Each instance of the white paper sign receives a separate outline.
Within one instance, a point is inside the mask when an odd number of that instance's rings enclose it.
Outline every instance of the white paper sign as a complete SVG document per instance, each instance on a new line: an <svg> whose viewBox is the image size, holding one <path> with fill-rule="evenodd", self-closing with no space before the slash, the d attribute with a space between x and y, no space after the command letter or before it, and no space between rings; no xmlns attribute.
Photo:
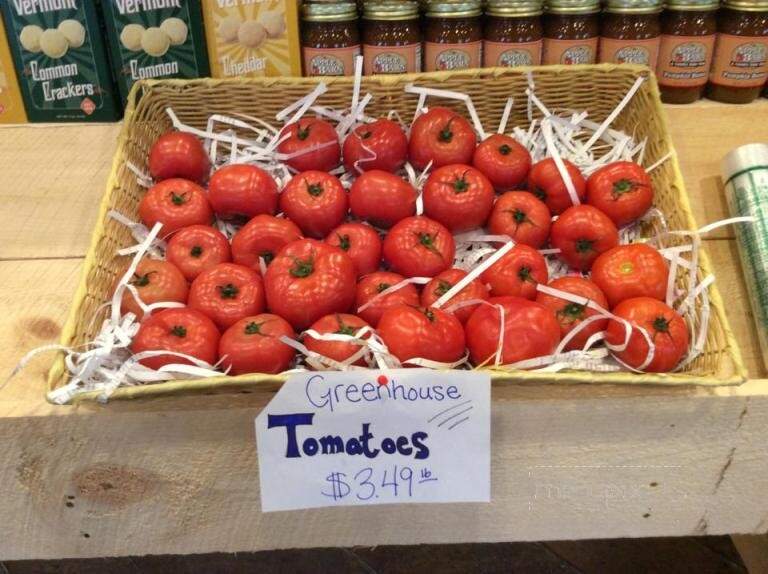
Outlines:
<svg viewBox="0 0 768 574"><path fill-rule="evenodd" d="M490 502L490 378L488 374L465 371L443 372L426 369L403 369L387 371L315 372L292 375L255 421L260 474L262 510L266 512L328 506L398 503Z"/></svg>

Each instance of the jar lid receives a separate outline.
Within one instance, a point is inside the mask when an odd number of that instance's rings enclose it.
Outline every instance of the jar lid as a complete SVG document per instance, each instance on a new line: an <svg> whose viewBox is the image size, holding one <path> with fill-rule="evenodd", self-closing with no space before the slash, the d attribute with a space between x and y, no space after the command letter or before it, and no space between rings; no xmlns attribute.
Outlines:
<svg viewBox="0 0 768 574"><path fill-rule="evenodd" d="M768 0L723 0L723 7L729 8L742 11L763 11L768 10Z"/></svg>
<svg viewBox="0 0 768 574"><path fill-rule="evenodd" d="M542 0L488 0L486 11L486 15L501 17L520 17L541 15L542 11Z"/></svg>
<svg viewBox="0 0 768 574"><path fill-rule="evenodd" d="M738 175L751 168L768 165L768 144L760 143L754 143L741 146L731 151L723 159L721 165L721 172L726 183L736 175Z"/></svg>
<svg viewBox="0 0 768 574"><path fill-rule="evenodd" d="M307 21L344 21L356 19L358 15L355 2L307 2L302 5L302 18Z"/></svg>
<svg viewBox="0 0 768 574"><path fill-rule="evenodd" d="M418 3L414 0L373 0L364 2L363 19L380 20L407 20L417 18L419 11Z"/></svg>
<svg viewBox="0 0 768 574"><path fill-rule="evenodd" d="M665 4L665 8L678 11L704 11L715 10L719 8L719 0L666 0Z"/></svg>
<svg viewBox="0 0 768 574"><path fill-rule="evenodd" d="M592 14L600 11L600 5L599 0L545 0L544 9L546 13L565 14Z"/></svg>
<svg viewBox="0 0 768 574"><path fill-rule="evenodd" d="M605 7L605 11L611 13L619 13L648 14L662 11L662 5L661 0L607 0Z"/></svg>
<svg viewBox="0 0 768 574"><path fill-rule="evenodd" d="M482 13L480 0L432 0L427 3L426 16L430 17L447 18L469 17L480 16Z"/></svg>

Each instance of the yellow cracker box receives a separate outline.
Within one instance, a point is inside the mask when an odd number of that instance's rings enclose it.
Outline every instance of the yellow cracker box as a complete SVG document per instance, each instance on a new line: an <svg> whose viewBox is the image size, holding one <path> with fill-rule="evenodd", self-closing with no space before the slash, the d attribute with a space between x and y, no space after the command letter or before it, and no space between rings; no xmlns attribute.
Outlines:
<svg viewBox="0 0 768 574"><path fill-rule="evenodd" d="M301 72L297 6L297 0L203 0L202 5L211 73L215 77L300 76Z"/></svg>
<svg viewBox="0 0 768 574"><path fill-rule="evenodd" d="M26 123L27 119L19 86L3 23L2 17L0 14L0 124Z"/></svg>

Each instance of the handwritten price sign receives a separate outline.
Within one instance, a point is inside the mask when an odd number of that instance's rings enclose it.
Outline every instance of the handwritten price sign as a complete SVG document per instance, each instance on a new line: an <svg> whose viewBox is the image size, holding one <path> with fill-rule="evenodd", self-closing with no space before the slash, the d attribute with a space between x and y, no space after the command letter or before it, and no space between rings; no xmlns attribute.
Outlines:
<svg viewBox="0 0 768 574"><path fill-rule="evenodd" d="M490 379L488 375L470 372L442 372L424 369L404 369L391 371L317 372L292 375L255 421L260 473L262 510L266 512L328 506L419 502L490 502Z"/></svg>

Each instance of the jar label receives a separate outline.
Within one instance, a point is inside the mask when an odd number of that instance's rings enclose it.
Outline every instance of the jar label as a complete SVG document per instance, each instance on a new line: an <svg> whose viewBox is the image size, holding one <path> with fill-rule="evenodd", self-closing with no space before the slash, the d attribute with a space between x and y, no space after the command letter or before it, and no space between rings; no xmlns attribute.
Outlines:
<svg viewBox="0 0 768 574"><path fill-rule="evenodd" d="M594 64L596 59L599 37L582 39L560 39L544 38L543 45L543 64L547 65L558 64L568 65L581 64Z"/></svg>
<svg viewBox="0 0 768 574"><path fill-rule="evenodd" d="M692 36L662 35L656 72L659 85L674 87L699 87L705 85L711 64L715 40L715 34L703 36Z"/></svg>
<svg viewBox="0 0 768 574"><path fill-rule="evenodd" d="M764 84L768 75L768 37L762 36L740 36L725 34L718 34L714 52L713 64L709 78L712 83L724 86L741 87L758 87Z"/></svg>
<svg viewBox="0 0 768 574"><path fill-rule="evenodd" d="M660 38L659 36L653 38L640 40L620 39L601 37L600 42L600 54L599 61L603 63L626 64L635 64L648 66L652 69L656 68L658 58Z"/></svg>
<svg viewBox="0 0 768 574"><path fill-rule="evenodd" d="M305 76L342 76L353 75L354 71L354 61L355 57L361 54L360 44L342 48L319 48L303 47L302 50Z"/></svg>
<svg viewBox="0 0 768 574"><path fill-rule="evenodd" d="M482 58L482 41L465 43L445 43L425 42L424 48L425 52L424 68L426 72L435 71L457 70L469 68L476 68L480 67Z"/></svg>
<svg viewBox="0 0 768 574"><path fill-rule="evenodd" d="M381 74L391 74L414 73L421 71L421 43L415 43L401 46L382 46L363 44L364 70L364 75Z"/></svg>
<svg viewBox="0 0 768 574"><path fill-rule="evenodd" d="M483 48L483 67L509 67L538 65L541 63L542 49L542 40L516 43L496 42L485 40Z"/></svg>

